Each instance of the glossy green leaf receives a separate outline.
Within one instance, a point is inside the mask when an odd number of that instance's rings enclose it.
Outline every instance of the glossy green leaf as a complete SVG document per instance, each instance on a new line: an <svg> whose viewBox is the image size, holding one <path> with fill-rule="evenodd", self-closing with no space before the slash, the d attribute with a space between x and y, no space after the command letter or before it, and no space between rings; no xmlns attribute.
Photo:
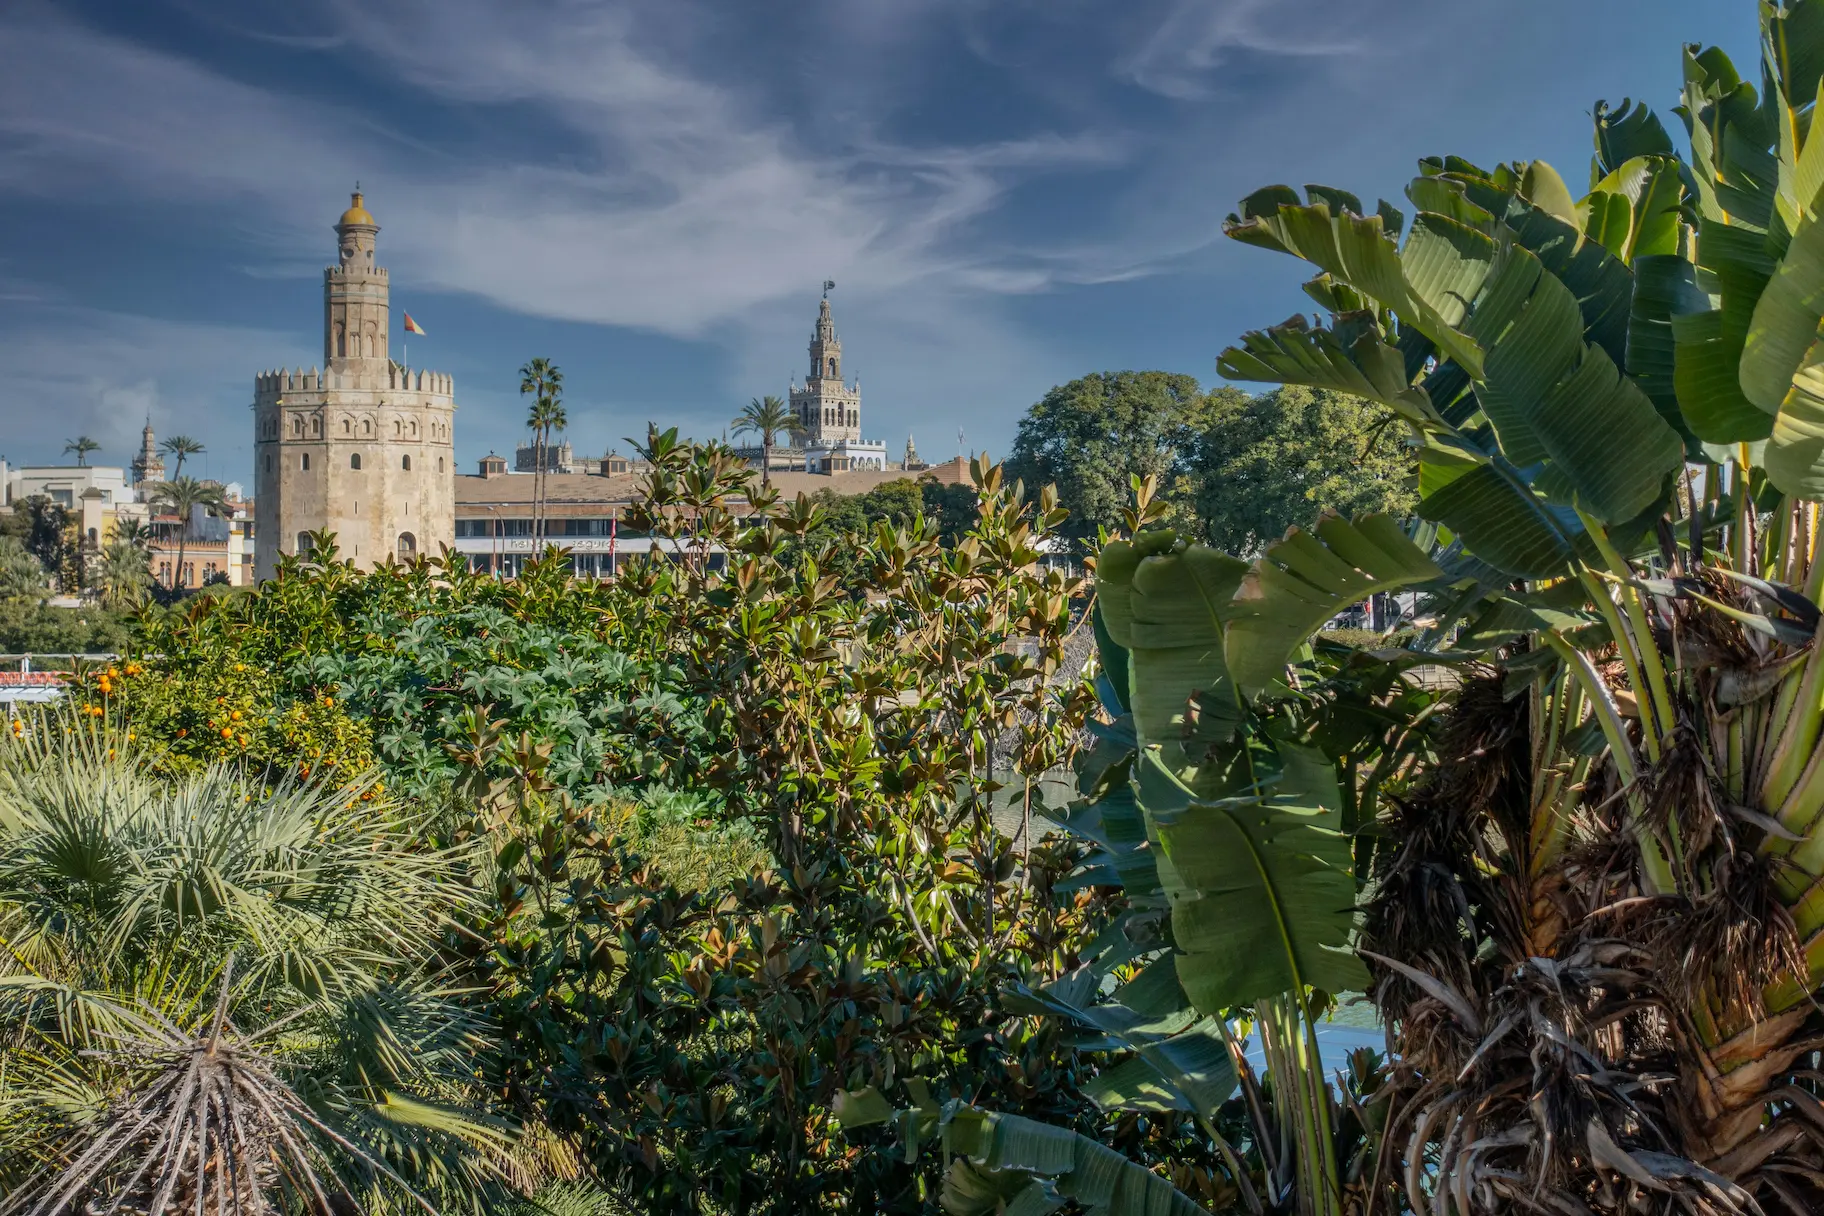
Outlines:
<svg viewBox="0 0 1824 1216"><path fill-rule="evenodd" d="M1091 1216L1207 1216L1206 1209L1173 1188L1164 1178L1117 1152L1068 1129L1009 1114L970 1112L972 1118L960 1114L952 1118L946 1139L949 1149L965 1158L973 1169L1044 1179L1047 1189L1080 1205ZM999 1211L1017 1211L1001 1197L971 1205L966 1202L969 1192L947 1179L942 1199L945 1210L957 1216L980 1216ZM1030 1212L1047 1210L1029 1206L1021 1210Z"/></svg>
<svg viewBox="0 0 1824 1216"><path fill-rule="evenodd" d="M1593 110L1595 131L1596 163L1599 172L1605 175L1638 156L1669 156L1675 153L1674 145L1657 116L1644 102L1631 102L1626 97L1617 109L1610 110L1605 102L1598 101Z"/></svg>
<svg viewBox="0 0 1824 1216"><path fill-rule="evenodd" d="M1740 380L1744 397L1769 414L1778 413L1824 317L1824 225L1813 224L1795 236L1774 274L1756 302L1741 359Z"/></svg>
<svg viewBox="0 0 1824 1216"><path fill-rule="evenodd" d="M1439 578L1443 572L1409 540L1390 515L1367 515L1353 523L1332 512L1325 512L1311 530L1296 529L1266 550L1247 575L1238 592L1226 642L1227 663L1244 696L1251 699L1284 677L1286 663L1317 629L1343 609L1375 595Z"/></svg>
<svg viewBox="0 0 1824 1216"><path fill-rule="evenodd" d="M1487 464L1442 464L1434 452L1421 455L1421 499L1417 513L1450 529L1470 553L1506 573L1528 578L1547 578L1561 576L1574 558L1574 515L1545 503L1511 468ZM1435 488L1427 491L1428 476Z"/></svg>
<svg viewBox="0 0 1824 1216"><path fill-rule="evenodd" d="M1741 341L1728 335L1726 314L1722 309L1669 317L1669 324L1674 342L1674 386L1680 411L1692 433L1707 444L1761 441L1771 434L1774 419L1751 403L1741 392L1739 376Z"/></svg>
<svg viewBox="0 0 1824 1216"><path fill-rule="evenodd" d="M1441 421L1425 391L1407 381L1402 353L1385 341L1372 319L1359 316L1340 320L1335 329L1313 328L1300 316L1268 330L1246 333L1241 346L1228 348L1218 357L1217 370L1227 378L1247 381L1305 385L1342 392L1382 404L1416 425L1435 425Z"/></svg>
<svg viewBox="0 0 1824 1216"><path fill-rule="evenodd" d="M1177 960L1179 979L1194 1006L1210 1014L1309 985L1335 992L1360 988L1368 981L1364 966L1347 948L1354 928L1350 840L1336 830L1337 812L1318 806L1275 805L1253 797L1197 802L1149 756L1143 759L1139 778L1141 803L1157 825L1170 863L1174 936L1181 952Z"/></svg>
<svg viewBox="0 0 1824 1216"><path fill-rule="evenodd" d="M1793 379L1791 388L1774 423L1765 454L1765 468L1770 479L1783 493L1813 499L1824 498L1824 341L1815 341Z"/></svg>
<svg viewBox="0 0 1824 1216"><path fill-rule="evenodd" d="M1129 541L1106 545L1098 562L1098 591L1110 637L1129 651L1133 709L1138 737L1143 746L1182 739L1193 693L1214 693L1213 703L1220 707L1235 703L1223 654L1223 635L1230 603L1248 568L1247 563L1203 546L1146 556ZM1237 705L1230 720L1240 720Z"/></svg>
<svg viewBox="0 0 1824 1216"><path fill-rule="evenodd" d="M1683 257L1669 254L1640 257L1634 264L1635 284L1628 333L1625 367L1665 421L1686 438L1688 454L1695 454L1694 442L1697 437L1680 408L1676 383L1676 343L1671 318L1709 311L1709 298L1697 287L1695 267Z"/></svg>

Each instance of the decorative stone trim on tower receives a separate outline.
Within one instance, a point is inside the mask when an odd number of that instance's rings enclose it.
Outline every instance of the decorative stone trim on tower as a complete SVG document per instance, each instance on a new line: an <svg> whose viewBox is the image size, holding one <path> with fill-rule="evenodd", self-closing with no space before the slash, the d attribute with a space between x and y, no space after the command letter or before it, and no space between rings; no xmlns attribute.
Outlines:
<svg viewBox="0 0 1824 1216"><path fill-rule="evenodd" d="M324 368L266 371L254 377L256 579L271 578L281 553L295 553L307 532L333 531L342 555L369 569L388 559L437 554L454 540L453 378L444 373L404 369L389 359L390 287L386 270L375 264L377 226L358 189L336 226L339 262L324 272Z"/></svg>

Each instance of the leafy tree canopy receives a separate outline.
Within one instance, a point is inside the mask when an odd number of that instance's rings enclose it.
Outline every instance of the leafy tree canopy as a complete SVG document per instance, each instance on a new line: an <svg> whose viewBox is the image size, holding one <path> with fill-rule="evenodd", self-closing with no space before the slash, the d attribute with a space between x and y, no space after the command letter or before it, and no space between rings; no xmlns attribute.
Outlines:
<svg viewBox="0 0 1824 1216"><path fill-rule="evenodd" d="M1352 516L1376 512L1406 513L1413 506L1414 459L1401 430L1387 425L1387 409L1342 393L1288 385L1252 398L1230 388L1212 392L1213 421L1187 451L1194 507L1205 541L1222 551L1246 555L1258 553L1293 526L1310 526L1324 507Z"/></svg>
<svg viewBox="0 0 1824 1216"><path fill-rule="evenodd" d="M1209 424L1212 402L1192 376L1157 371L1096 373L1052 389L1021 420L1008 466L1009 475L1021 479L1029 487L1056 484L1060 503L1072 513L1061 531L1082 549L1087 549L1100 528L1116 529L1129 498L1131 475L1157 475L1168 503L1182 499L1184 471L1183 455L1191 439Z"/></svg>

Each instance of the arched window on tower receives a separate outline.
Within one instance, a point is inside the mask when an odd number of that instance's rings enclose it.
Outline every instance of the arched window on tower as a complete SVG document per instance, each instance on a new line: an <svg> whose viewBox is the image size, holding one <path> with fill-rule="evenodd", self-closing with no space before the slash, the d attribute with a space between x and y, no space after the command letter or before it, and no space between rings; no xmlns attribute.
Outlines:
<svg viewBox="0 0 1824 1216"><path fill-rule="evenodd" d="M411 458L409 454L402 456L402 470L409 472L411 469Z"/></svg>
<svg viewBox="0 0 1824 1216"><path fill-rule="evenodd" d="M296 534L295 545L295 553L301 556L309 553L311 549L310 533L301 531Z"/></svg>
<svg viewBox="0 0 1824 1216"><path fill-rule="evenodd" d="M409 560L415 556L417 551L415 537L411 532L401 532L397 540L397 550L400 560Z"/></svg>
<svg viewBox="0 0 1824 1216"><path fill-rule="evenodd" d="M345 328L342 322L336 322L334 329L334 347L335 355L339 357L346 357L346 335Z"/></svg>
<svg viewBox="0 0 1824 1216"><path fill-rule="evenodd" d="M310 458L309 453L300 453L300 467L301 471L309 471L310 465Z"/></svg>
<svg viewBox="0 0 1824 1216"><path fill-rule="evenodd" d="M833 378L836 374L836 368L837 366L835 358L832 357L827 360L827 375Z"/></svg>
<svg viewBox="0 0 1824 1216"><path fill-rule="evenodd" d="M323 432L323 420L319 417L313 417L311 421L312 436L321 437Z"/></svg>
<svg viewBox="0 0 1824 1216"><path fill-rule="evenodd" d="M353 453L350 458L350 466L351 470L359 471L361 468L361 457L359 453Z"/></svg>

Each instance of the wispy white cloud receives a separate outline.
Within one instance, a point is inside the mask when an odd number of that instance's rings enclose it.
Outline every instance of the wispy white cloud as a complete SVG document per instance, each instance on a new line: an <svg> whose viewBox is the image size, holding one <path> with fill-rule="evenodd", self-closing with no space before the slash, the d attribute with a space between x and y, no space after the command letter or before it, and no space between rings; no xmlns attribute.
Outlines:
<svg viewBox="0 0 1824 1216"><path fill-rule="evenodd" d="M56 459L65 440L84 433L102 443L95 463L127 464L139 447L140 430L148 416L161 434L176 430L205 436L211 451L198 470L238 479L250 468L249 379L258 366L307 361L311 352L292 335L248 327L170 321L73 306L37 304L0 311L0 323L9 339L0 345L0 419L4 419L5 455L15 461Z"/></svg>
<svg viewBox="0 0 1824 1216"><path fill-rule="evenodd" d="M363 178L384 228L382 247L398 281L463 293L533 315L621 326L714 341L732 353L734 366L790 364L771 343L777 305L828 275L842 281L854 331L870 313L894 319L872 351L931 378L933 356L963 354L980 369L1029 367L1039 350L981 298L959 310L956 295L1018 294L1100 270L1075 264L1069 251L1000 249L967 240L970 224L993 213L1015 186L1050 173L1111 165L1123 152L1106 132L1040 132L1024 138L910 146L858 130L838 147L814 147L735 89L684 70L645 46L623 7L576 3L507 7L471 0L380 6L328 2L322 36L367 57L374 69L448 106L514 107L546 125L545 139L517 154L471 160L414 147L355 103L253 87L195 62L105 35L38 6L0 18L17 69L0 78L0 133L12 138L0 161L0 191L50 194L77 188L167 203L192 199L212 217L233 215L247 242L267 251L252 273L315 272L329 184ZM222 359L232 369L251 345L215 345L199 332L182 362ZM128 387L157 404L159 384L141 379L86 398L128 409ZM935 329L942 349L919 346ZM793 348L805 319L792 315Z"/></svg>
<svg viewBox="0 0 1824 1216"><path fill-rule="evenodd" d="M1177 99L1209 97L1215 86L1211 74L1238 50L1304 58L1326 58L1361 54L1370 47L1370 33L1376 24L1388 30L1382 5L1354 0L1306 0L1294 6L1270 0L1173 0L1155 25L1131 50L1116 59L1115 68L1143 87Z"/></svg>

